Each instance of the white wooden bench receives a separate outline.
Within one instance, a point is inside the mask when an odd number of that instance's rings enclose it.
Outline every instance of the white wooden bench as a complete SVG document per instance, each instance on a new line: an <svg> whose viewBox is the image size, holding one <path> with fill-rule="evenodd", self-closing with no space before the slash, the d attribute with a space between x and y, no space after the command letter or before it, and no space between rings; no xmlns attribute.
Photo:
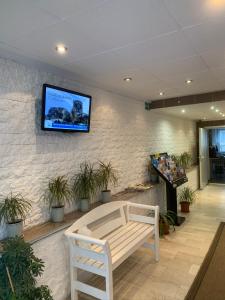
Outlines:
<svg viewBox="0 0 225 300"><path fill-rule="evenodd" d="M113 300L113 283L112 272L126 259L142 245L153 250L156 262L159 260L159 232L158 228L159 216L159 210L158 206L152 206L139 204L123 201L114 201L100 206L94 209L75 222L65 233L68 238L70 246L71 285L71 300L78 300L78 290L99 299L109 300ZM78 269L84 270L104 277L106 290L102 290L89 285L78 280L77 273ZM153 237L153 243L148 242L150 237Z"/></svg>

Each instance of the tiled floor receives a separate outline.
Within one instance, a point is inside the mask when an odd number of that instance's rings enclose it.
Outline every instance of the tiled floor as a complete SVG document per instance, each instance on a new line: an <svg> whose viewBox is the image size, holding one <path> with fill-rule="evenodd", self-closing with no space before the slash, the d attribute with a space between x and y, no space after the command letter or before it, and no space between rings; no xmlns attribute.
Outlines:
<svg viewBox="0 0 225 300"><path fill-rule="evenodd" d="M155 263L151 253L147 250L142 248L136 252L121 265L113 274L114 284L114 300L180 300L184 298L210 245L220 221L225 220L225 186L221 185L209 185L202 191L198 192L198 198L195 204L191 208L191 212L188 216L185 223L168 236L160 240L160 251L161 257L159 263ZM101 286L99 278L93 278L93 284ZM80 299L94 299L90 297L81 296Z"/></svg>

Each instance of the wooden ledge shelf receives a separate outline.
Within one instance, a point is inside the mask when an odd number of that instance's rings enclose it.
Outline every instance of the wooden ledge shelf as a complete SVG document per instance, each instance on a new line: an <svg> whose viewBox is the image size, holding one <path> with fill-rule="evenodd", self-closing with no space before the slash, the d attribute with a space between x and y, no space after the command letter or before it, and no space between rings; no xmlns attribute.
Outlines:
<svg viewBox="0 0 225 300"><path fill-rule="evenodd" d="M77 210L64 215L65 216L64 221L60 223L54 223L50 221L32 227L24 230L24 240L30 243L33 244L54 234L71 226L74 222L85 214L85 213ZM116 201L118 200L123 201L127 201L132 198L141 193L149 190L161 184L159 183L155 184L153 183L149 184L149 183L144 185L142 190L141 185L139 185L137 190L130 188L127 189L112 196L112 201ZM92 209L103 204L99 200L98 202L92 203L90 207L90 209ZM0 251L1 249L1 240L0 242Z"/></svg>

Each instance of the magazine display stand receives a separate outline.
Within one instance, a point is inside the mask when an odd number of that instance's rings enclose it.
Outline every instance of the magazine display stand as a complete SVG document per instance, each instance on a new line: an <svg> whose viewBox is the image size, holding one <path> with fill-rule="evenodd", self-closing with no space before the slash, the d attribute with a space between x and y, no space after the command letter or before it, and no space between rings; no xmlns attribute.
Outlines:
<svg viewBox="0 0 225 300"><path fill-rule="evenodd" d="M178 165L176 163L171 156L170 156L166 153L160 153L158 154L150 155L152 165L158 174L166 183L167 206L167 210L172 211L176 214L175 226L176 225L177 226L181 225L184 221L186 217L178 216L177 213L177 187L183 184L188 181L186 174L184 169Z"/></svg>

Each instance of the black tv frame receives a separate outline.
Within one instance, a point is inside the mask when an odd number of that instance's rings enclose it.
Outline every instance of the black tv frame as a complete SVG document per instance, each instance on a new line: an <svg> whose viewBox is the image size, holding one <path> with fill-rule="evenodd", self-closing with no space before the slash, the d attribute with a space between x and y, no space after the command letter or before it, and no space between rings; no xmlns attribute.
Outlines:
<svg viewBox="0 0 225 300"><path fill-rule="evenodd" d="M86 133L90 132L90 124L91 114L92 100L92 96L85 94L81 93L71 90L45 83L42 88L42 100L41 125L41 129L45 131L64 132L72 133L71 132L75 133L78 132ZM45 115L45 111L46 95L46 88L49 88L47 87L62 91L74 94L75 95L83 96L89 98L90 100L89 114L88 123L88 130L80 130L62 129L44 128Z"/></svg>

